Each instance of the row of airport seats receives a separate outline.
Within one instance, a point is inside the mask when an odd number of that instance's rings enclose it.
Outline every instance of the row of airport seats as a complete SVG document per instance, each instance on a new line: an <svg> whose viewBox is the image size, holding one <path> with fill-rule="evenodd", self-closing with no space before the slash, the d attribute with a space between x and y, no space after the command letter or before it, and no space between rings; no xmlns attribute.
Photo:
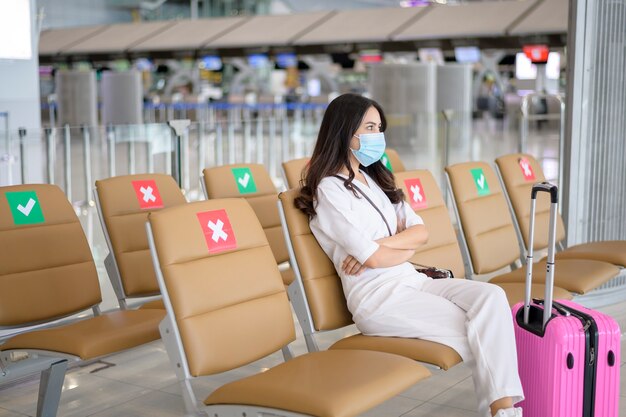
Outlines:
<svg viewBox="0 0 626 417"><path fill-rule="evenodd" d="M101 301L100 287L93 258L82 228L73 208L57 186L39 184L5 187L0 189L5 198L0 210L0 240L3 248L11 248L0 253L0 282L10 289L0 293L0 329L13 329L17 335L0 344L0 386L41 370L37 416L56 416L67 366L92 362L114 353L159 339L158 324L163 321L162 334L169 333L163 301L159 299L146 303L138 310L128 309L127 299L159 296L160 290L148 248L145 227L146 218L150 212L167 207L186 206L185 198L171 177L157 174L120 177L97 181L94 195L110 252L104 263L122 310L102 314L98 306ZM390 397L430 374L426 369L412 361L378 352L334 352L291 361L289 366L269 373L263 397L286 375L303 375L302 384L296 384L289 396L297 404L308 404L303 411L312 415L354 415ZM259 249L269 241L274 261L283 264L280 273L283 285L273 298L280 299L285 287L293 281L293 272L284 263L288 257L278 216L276 189L262 166L248 166L236 171L220 167L206 170L203 187L208 197L239 197L243 194L250 194L248 201L257 213L245 220ZM232 363L247 363L250 355L267 354L264 347L285 344L292 340L295 334L292 321L289 330L267 332L271 337L257 349L232 353L232 347L221 351L226 355L213 364L219 369ZM231 326L223 326L221 336L210 332L211 343L198 349L210 352L209 361L213 361L220 348L233 341ZM291 321L290 310L273 301L270 305L265 328ZM243 306L257 290L273 292L272 285L252 285L247 293L238 285L233 286L233 300L243 294ZM266 275L256 263L234 257L236 266L245 265L253 268L244 275L248 279ZM232 313L233 304L221 305L230 295L219 291L209 308L216 315L216 304ZM359 382L378 378L386 381L382 392L371 392L371 385L359 386ZM184 390L190 371L186 355L176 363L176 370L184 369L182 379ZM264 314L253 310L247 321L256 327ZM193 392L185 396L188 411L198 408ZM61 319L80 314L84 316L87 309L92 309L92 318L65 321ZM229 171L237 180L223 187L221 175ZM250 329L240 326L239 341L246 346L245 336ZM201 303L209 303L205 291L191 291L201 297ZM261 220L263 239L252 232ZM310 377L311 370L327 369L318 377ZM359 368L370 368L355 375L345 371ZM217 416L233 411L214 407ZM273 397L281 399L286 391L280 388ZM268 267L267 257L261 257L261 265ZM186 299L182 304L186 310L192 303ZM291 357L290 350L283 348L285 358ZM223 398L232 387L218 392ZM261 385L255 383L252 391L257 393ZM315 396L310 398L311 393L302 387L311 387ZM220 372L210 367L200 372ZM270 263L268 277L277 263ZM239 326L240 315L236 313L235 326ZM234 268L225 268L227 277ZM203 334L201 329L191 335Z"/></svg>
<svg viewBox="0 0 626 417"><path fill-rule="evenodd" d="M170 358L175 360L177 375L183 386L183 395L189 412L202 412L212 416L262 415L305 416L355 416L397 394L431 374L425 367L408 358L383 352L359 350L334 350L313 352L293 358L287 345L295 339L293 316L281 276L264 232L249 204L240 197L196 202L151 213L147 228L151 251L167 312L166 320L161 324L161 333ZM287 361L264 372L223 385L213 392L199 404L190 385L193 378L234 369L262 358L281 349Z"/></svg>
<svg viewBox="0 0 626 417"><path fill-rule="evenodd" d="M0 208L0 308L0 329L13 329L18 333L0 345L0 384L19 380L33 373L41 372L37 416L54 416L58 407L66 369L69 363L85 363L159 339L158 325L165 315L163 310L124 310L102 313L99 308L102 299L98 276L90 248L76 213L64 194L57 186L36 184L1 187ZM90 310L93 315L84 319L33 330L30 326L48 324Z"/></svg>
<svg viewBox="0 0 626 417"><path fill-rule="evenodd" d="M530 200L530 189L534 183L545 181L545 177L536 159L529 154L514 154L498 158L496 162L500 176L490 165L483 162L472 162L445 167L459 226L461 242L464 247L466 276L492 273L509 263L518 265L524 260L529 230ZM626 264L626 241L613 241L586 244L560 252L554 278L555 285L575 294L585 294L600 287L619 275ZM549 200L545 194L537 198L537 211L534 250L544 250L548 247ZM490 282L500 285L522 282L527 278L525 268L517 268L510 272L493 277ZM546 259L534 264L535 272L533 282L544 284L545 280ZM563 220L558 215L557 240L562 241L564 237ZM585 251L580 248L592 248Z"/></svg>
<svg viewBox="0 0 626 417"><path fill-rule="evenodd" d="M528 245L530 216L530 210L528 199L533 182L538 180L543 181L545 178L538 162L535 158L529 155L512 154L503 156L496 159L496 170L504 185L509 202L516 221L516 230L521 237L519 240L524 248ZM590 259L603 261L623 267L626 263L626 241L600 241L584 243L565 248L563 243L566 234L562 218L558 215L557 222L557 232L556 239L559 244L560 251L556 254L557 259ZM540 250L548 247L548 228L549 208L547 199L542 206L542 210L537 212L539 217L536 223L537 231L534 238L534 248Z"/></svg>
<svg viewBox="0 0 626 417"><path fill-rule="evenodd" d="M287 323L285 333L277 334L276 324L290 321L280 311L285 289L276 287L275 283L256 281L263 277L276 275L276 264L285 261L285 240L291 260L291 274L278 281L288 286L289 296L305 333L305 340L310 351L318 350L312 335L320 331L336 329L351 324L340 283L332 265L318 246L308 227L308 219L293 207L294 190L280 195L286 239L277 238L276 190L261 166L233 166L207 169L204 173L206 194L211 198L248 197L264 229L264 236L252 232L260 226L247 207L229 200L218 200L188 205L171 177L160 175L121 177L98 181L95 193L112 254L106 264L117 291L121 306L126 307L125 297L156 295L160 289L154 274L156 269L168 306L167 319L161 324L161 332L182 384L188 410L195 410L198 404L188 382L191 377L230 369L277 350L292 340L293 323ZM264 407L295 410L322 416L322 409L296 409L303 401L297 387L278 385L275 379L321 367L344 369L334 362L333 356L349 362L364 352L354 352L365 349L394 353L446 369L460 362L460 357L452 349L430 342L410 339L378 338L356 335L339 341L320 359L298 359L298 365L283 366L279 370L251 382L247 379L217 391L204 401L216 411L216 404L244 402ZM426 171L400 172L395 170L398 184L429 226L431 241L416 254L415 262L450 268L459 276L463 275L463 261L443 199L430 173ZM147 214L161 208L179 206L163 212L163 232L154 231L153 256L156 268L151 268L146 235L143 228ZM334 402L343 400L322 391L327 385L326 376L337 382L343 381L352 387L358 378L328 374L318 381L300 381L321 388L307 393L330 398L324 407L337 407ZM214 227L198 233L198 212L223 212L229 219L207 219ZM512 302L519 301L523 294L521 282L500 283ZM264 339L258 349L247 349L247 335L255 335L251 340ZM359 405L361 411L382 397L363 393L370 401ZM219 254L212 255L208 240L217 236ZM491 193L502 194L490 176L485 176ZM270 246L273 257L267 257L267 242L273 240L283 247ZM220 238L223 234L235 236L235 243ZM556 297L569 298L569 292L561 290ZM418 380L429 374L419 367ZM179 220L190 212L186 227ZM533 292L540 296L543 288L540 284ZM276 340L264 340L269 333L276 335ZM202 274L206 270L224 272L220 274ZM288 404L283 401L286 396L297 399ZM415 189L421 189L421 200L415 196ZM162 215L155 212L150 221L155 221ZM223 332L227 328L237 328L236 332ZM147 307L163 307L159 302ZM11 352L3 345L2 352ZM282 351L289 358L288 348ZM381 363L387 360L379 355Z"/></svg>
<svg viewBox="0 0 626 417"><path fill-rule="evenodd" d="M56 416L67 363L84 363L158 339L158 326L165 316L164 309L124 310L101 314L97 306L102 299L93 258L82 228L72 206L58 187L51 185L21 185L1 188L0 220L1 263L0 326L23 331L0 345L2 362L0 383L7 383L42 369L37 416ZM186 354L176 368L193 375L220 372L254 360L278 349L295 338L292 316L280 275L263 231L248 203L239 198L205 202L207 210L217 206L231 215L232 226L221 231L237 234L237 249L215 257L206 250L205 235L185 237L199 227L197 215L203 204L177 204L182 212L163 213L162 222L156 224L154 236L161 262L155 269L169 281L163 288L169 309L176 308L176 334L184 337ZM224 386L204 401L218 404L211 408L211 415L241 415L248 410L278 407L283 415L350 416L355 415L393 396L429 375L425 368L411 360L383 353L344 351L312 354L297 358L258 376ZM108 234L119 248L115 251L122 275L138 276L138 282L126 281L127 294L154 293L143 271L156 270L139 258L146 258L137 243L146 231L135 227L145 222L146 212L120 209L120 200L130 199L142 209L163 205L162 191L175 203L184 203L179 190L167 189L172 177L156 176L164 186L160 188L150 175L111 179L120 187L110 187L111 194L98 193L99 201L106 210L112 209L107 227L117 231ZM27 326L47 323L93 308L93 317L43 329L28 331ZM195 227L185 228L185 213L190 214ZM167 319L163 324L165 335L169 333ZM261 397L256 402L249 397Z"/></svg>
<svg viewBox="0 0 626 417"><path fill-rule="evenodd" d="M513 271L493 277L490 281L504 287L512 303L520 300L521 295L512 284L525 281L525 269L519 267L525 260L528 237L530 208L530 190L533 184L546 180L541 167L533 156L526 154L511 154L496 159L496 172L490 165L483 162L472 162L455 165L445 168L457 222L460 232L456 238L440 191L430 174L425 171L394 170L397 186L402 188L409 203L423 217L433 210L437 215L427 223L430 234L429 244L415 254L418 263L450 269L458 276L473 278L478 275L494 274L510 265ZM562 219L559 214L557 225L557 240L562 250L556 254L559 262L555 278L557 285L575 294L584 294L602 285L622 272L626 261L626 241L591 242L564 249L563 242L565 233ZM548 245L549 200L542 194L538 198L534 249L545 251ZM283 163L287 182L290 186L299 184L308 159L301 159ZM533 282L543 284L545 276L537 272ZM545 270L545 260L537 263L536 270ZM542 286L536 286L532 294L539 296ZM447 248L452 250L441 252L432 248ZM566 296L562 289L556 288L557 294ZM417 196L414 190L422 190ZM423 249L425 257L419 256ZM427 176L426 181L420 176Z"/></svg>
<svg viewBox="0 0 626 417"><path fill-rule="evenodd" d="M169 175L152 174L117 177L96 181L94 197L110 252L104 263L121 308L127 309L127 299L160 295L158 286L148 251L148 244L143 228L148 212L162 208L185 204L185 197ZM281 275L286 288L293 282L294 274L288 263L289 257L276 204L278 192L271 178L263 165L254 164L212 167L204 170L201 185L207 199L244 197L252 207L264 230L276 261L280 266ZM303 158L283 163L285 178L289 188L297 187L308 158ZM395 172L401 172L405 169L395 149L387 149L383 158L388 158L387 166ZM138 202L136 198L142 187L156 194L153 201L150 195L148 201ZM142 308L163 308L162 300L156 300L143 304ZM129 180L134 186L128 187Z"/></svg>
<svg viewBox="0 0 626 417"><path fill-rule="evenodd" d="M140 175L115 177L97 181L94 195L105 237L110 251L105 260L105 266L121 307L127 309L128 299L149 297L160 294L158 285L149 252L144 226L149 213L157 210L187 204L186 199L171 176L163 174L144 174ZM280 265L281 274L285 287L293 281L293 273L287 262L289 257L287 252L276 205L277 191L268 173L262 165L248 164L249 165L225 166L204 169L202 187L208 199L245 197L253 209L263 228L276 262ZM142 308L164 308L162 301L159 299L143 304Z"/></svg>
<svg viewBox="0 0 626 417"><path fill-rule="evenodd" d="M289 288L290 299L302 328L309 352L318 349L315 335L320 332L339 329L352 324L351 315L347 309L339 278L332 263L319 246L310 230L307 217L294 207L293 201L297 195L297 188L279 194L281 214L287 237L286 241L291 253L291 264L296 273L296 280ZM411 261L418 264L450 269L458 279L464 276L463 260L457 238L442 195L431 173L426 170L395 172L396 185L404 191L408 203L423 219L429 230L429 240L427 244L419 248ZM414 339L371 337L358 334L339 340L330 349L369 349L399 354L446 370L461 362L460 356L451 348L432 342ZM524 300L524 282L496 283L504 290L511 305ZM533 284L532 297L541 297L545 289L543 284ZM556 298L570 299L573 294L561 288L555 288ZM494 270L506 267L510 262L500 263Z"/></svg>
<svg viewBox="0 0 626 417"><path fill-rule="evenodd" d="M353 323L347 308L340 282L333 265L318 245L310 230L307 217L294 207L293 200L297 195L297 190L293 189L279 194L279 207L291 266L297 278L287 287L289 297L303 330L309 352L319 352L314 335L321 332L341 329ZM430 172L426 171L395 171L397 183L403 190L413 208L423 216L433 238L415 254L413 262L453 269L459 278L463 275L463 262L460 248L442 196ZM446 346L428 341L413 339L373 337L358 334L341 339L330 347L328 351L361 351L365 350L390 353L433 365L446 370L461 362L460 356L452 349ZM293 184L301 182L307 159L284 163L287 183ZM511 304L522 301L524 288L523 282L496 283L503 288ZM212 180L223 183L243 178L241 173L230 172L242 166L220 167L226 170ZM545 287L539 283L532 286L532 295L539 298L543 295ZM557 298L568 299L572 297L571 292L557 287L555 294ZM169 332L162 332L165 338L174 333L175 324L169 322ZM420 190L421 200L415 196L415 190ZM296 176L290 179L288 166ZM211 172L205 171L205 182L208 187L207 175ZM499 268L506 266L511 262L507 260ZM261 401L256 396L248 401ZM214 399L208 399L206 403L213 403ZM231 400L240 395L232 394ZM515 235L506 237L515 240ZM231 221L232 231L236 233ZM493 192L500 192L494 187ZM175 341L165 343L172 345Z"/></svg>

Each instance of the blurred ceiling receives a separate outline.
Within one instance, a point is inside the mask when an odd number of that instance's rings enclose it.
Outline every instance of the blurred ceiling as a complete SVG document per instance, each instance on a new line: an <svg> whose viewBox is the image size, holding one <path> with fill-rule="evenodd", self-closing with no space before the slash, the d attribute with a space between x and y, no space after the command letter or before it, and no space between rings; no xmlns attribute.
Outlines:
<svg viewBox="0 0 626 417"><path fill-rule="evenodd" d="M291 10L295 12L299 12L323 10L350 9L355 8L399 7L432 3L447 4L455 4L476 2L501 1L503 0L403 0L317 0L313 1L291 0L278 0L283 3Z"/></svg>
<svg viewBox="0 0 626 417"><path fill-rule="evenodd" d="M187 19L110 24L46 30L41 33L39 48L40 61L92 60L113 58L198 56L209 53L218 53L224 56L243 56L249 53L291 51L301 54L330 53L346 53L368 49L377 49L384 52L413 51L425 47L435 47L451 51L457 46L475 46L485 49L519 50L523 45L538 43L559 47L565 45L568 20L568 0L503 0L490 2L465 2L451 7L434 3L424 7L406 8L397 7L346 9L301 12L281 15L233 16L191 20ZM371 4L372 0L364 1L359 4ZM332 0L339 4L343 0ZM343 2L354 4L353 0Z"/></svg>

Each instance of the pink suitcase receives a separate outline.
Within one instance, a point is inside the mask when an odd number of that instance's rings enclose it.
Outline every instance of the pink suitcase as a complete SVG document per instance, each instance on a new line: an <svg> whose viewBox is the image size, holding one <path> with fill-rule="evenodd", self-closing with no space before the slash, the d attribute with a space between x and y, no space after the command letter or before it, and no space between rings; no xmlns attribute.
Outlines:
<svg viewBox="0 0 626 417"><path fill-rule="evenodd" d="M554 265L556 218L558 199L556 186L546 183L533 185L531 196L531 211L529 245L527 263L525 303L516 304L513 308L519 371L526 399L519 404L525 417L618 417L620 380L620 330L615 320L604 314L586 308L570 301L553 302ZM547 269L545 300L530 300L530 287L532 280L532 259L536 194L545 191L551 194L550 230ZM544 305L552 305L553 309L544 309Z"/></svg>

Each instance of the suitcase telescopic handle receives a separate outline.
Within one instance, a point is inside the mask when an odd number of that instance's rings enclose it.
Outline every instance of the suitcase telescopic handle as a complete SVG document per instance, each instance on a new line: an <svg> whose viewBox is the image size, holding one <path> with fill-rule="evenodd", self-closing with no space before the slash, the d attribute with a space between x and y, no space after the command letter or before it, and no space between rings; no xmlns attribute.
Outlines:
<svg viewBox="0 0 626 417"><path fill-rule="evenodd" d="M551 204L558 204L558 190L557 186L548 182L543 182L539 183L533 185L531 193L531 199L536 199L537 193L542 192L546 192L550 194L551 200Z"/></svg>
<svg viewBox="0 0 626 417"><path fill-rule="evenodd" d="M529 231L529 239L526 260L526 282L524 306L524 322L528 324L531 296L532 272L533 260L534 228L536 209L536 197L539 192L546 192L550 194L550 214L548 252L548 257L546 265L545 298L543 317L544 328L551 316L553 299L554 275L554 265L556 241L556 223L558 200L558 186L545 182L533 184L531 195L531 205Z"/></svg>

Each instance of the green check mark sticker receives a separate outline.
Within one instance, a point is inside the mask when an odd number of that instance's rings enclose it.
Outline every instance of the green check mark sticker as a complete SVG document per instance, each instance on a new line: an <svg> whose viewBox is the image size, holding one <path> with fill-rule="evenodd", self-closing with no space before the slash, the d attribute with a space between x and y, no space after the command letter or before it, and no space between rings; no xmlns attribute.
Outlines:
<svg viewBox="0 0 626 417"><path fill-rule="evenodd" d="M250 168L246 167L239 168L232 168L232 172L238 188L240 194L245 194L258 192L255 183Z"/></svg>
<svg viewBox="0 0 626 417"><path fill-rule="evenodd" d="M381 158L381 161L386 168L390 171L393 172L393 169L390 161L388 156L386 152L385 152Z"/></svg>
<svg viewBox="0 0 626 417"><path fill-rule="evenodd" d="M489 195L490 193L489 185L488 184L482 168L474 168L476 169L471 169L471 173L473 177L476 188L479 196L485 195Z"/></svg>
<svg viewBox="0 0 626 417"><path fill-rule="evenodd" d="M14 224L19 225L36 224L45 222L42 210L35 191L24 191L22 192L8 192L5 194L14 220Z"/></svg>

